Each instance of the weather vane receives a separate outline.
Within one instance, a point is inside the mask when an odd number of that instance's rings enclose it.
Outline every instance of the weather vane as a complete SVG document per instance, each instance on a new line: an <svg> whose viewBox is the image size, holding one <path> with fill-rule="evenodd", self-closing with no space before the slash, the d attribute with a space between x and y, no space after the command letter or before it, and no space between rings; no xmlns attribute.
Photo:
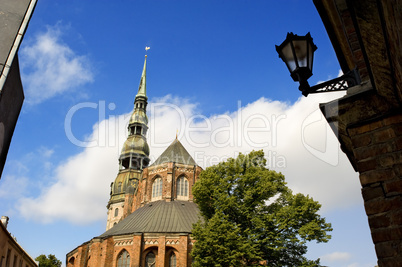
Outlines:
<svg viewBox="0 0 402 267"><path fill-rule="evenodd" d="M147 53L147 51L151 48L147 46L145 48L146 53ZM144 55L146 56L148 55Z"/></svg>

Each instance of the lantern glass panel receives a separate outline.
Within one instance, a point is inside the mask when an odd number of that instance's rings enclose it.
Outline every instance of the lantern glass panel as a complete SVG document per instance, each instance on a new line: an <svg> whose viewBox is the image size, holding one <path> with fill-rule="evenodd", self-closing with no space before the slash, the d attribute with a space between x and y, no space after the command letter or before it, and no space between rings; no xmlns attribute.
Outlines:
<svg viewBox="0 0 402 267"><path fill-rule="evenodd" d="M283 59L286 64L288 68L291 73L295 70L297 66L296 63L291 46L291 42L288 42L282 49Z"/></svg>
<svg viewBox="0 0 402 267"><path fill-rule="evenodd" d="M295 52L299 67L307 67L308 65L308 59L307 44L306 40L294 40L293 43L294 48Z"/></svg>
<svg viewBox="0 0 402 267"><path fill-rule="evenodd" d="M308 62L308 67L311 72L312 70L313 58L314 52L314 48L312 42L309 42L308 45L309 52L308 57L309 57Z"/></svg>

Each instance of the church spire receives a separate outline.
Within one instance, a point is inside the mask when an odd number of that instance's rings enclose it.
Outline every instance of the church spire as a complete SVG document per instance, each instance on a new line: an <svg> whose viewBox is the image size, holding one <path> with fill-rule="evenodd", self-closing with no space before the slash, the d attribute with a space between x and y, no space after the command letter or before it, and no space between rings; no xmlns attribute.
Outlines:
<svg viewBox="0 0 402 267"><path fill-rule="evenodd" d="M143 69L142 73L139 87L138 92L136 96L136 98L139 97L143 97L147 98L146 93L146 65L147 55L145 55L145 57Z"/></svg>
<svg viewBox="0 0 402 267"><path fill-rule="evenodd" d="M146 89L146 62L147 56L145 56L144 66L137 95L136 95L134 103L134 110L131 116L128 127L129 135L123 147L120 158L120 170L131 169L141 170L148 166L150 160L149 157L149 147L146 140L146 133L148 129L148 119L146 113L147 102Z"/></svg>

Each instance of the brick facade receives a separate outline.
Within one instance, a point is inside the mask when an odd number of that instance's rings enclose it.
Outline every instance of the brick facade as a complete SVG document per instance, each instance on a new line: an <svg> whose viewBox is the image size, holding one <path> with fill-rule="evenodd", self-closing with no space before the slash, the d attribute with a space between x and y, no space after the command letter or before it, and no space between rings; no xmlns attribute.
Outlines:
<svg viewBox="0 0 402 267"><path fill-rule="evenodd" d="M365 208L379 262L381 266L400 266L402 263L402 192L402 115L398 114L357 127L352 128L349 130L354 148L353 152L356 159L360 175L360 179Z"/></svg>
<svg viewBox="0 0 402 267"><path fill-rule="evenodd" d="M146 255L150 252L154 253L156 257L156 262L155 267L169 267L169 257L174 253L176 257L176 266L191 266L191 259L189 255L194 241L189 234L173 234L163 233L159 234L141 233L131 235L110 237L105 239L95 238L88 242L83 244L66 255L67 267L79 266L84 267L91 266L96 267L101 266L116 267L119 255L125 250L130 256L130 266L133 267L145 266Z"/></svg>
<svg viewBox="0 0 402 267"><path fill-rule="evenodd" d="M146 255L150 252L154 253L156 257L156 263L155 267L168 267L170 258L173 252L176 258L176 266L191 266L191 261L190 252L194 241L189 233L133 233L129 235L121 235L104 238L95 238L90 241L83 244L66 255L67 267L77 266L82 267L97 266L106 266L116 267L119 255L125 250L130 256L130 266L133 267L145 266ZM176 181L181 177L185 177L188 182L188 197L184 200L192 202L194 199L192 193L192 187L198 179L202 169L198 166L172 162L168 162L163 164L148 167L143 170L142 178L137 189L134 193L127 192L124 199L124 204L118 203L111 205L107 215L114 217L114 210L115 206L124 211L122 218L123 219L146 204L152 202L152 184L156 178L161 178L163 186L162 195L160 200L169 202L177 200ZM108 224L113 221L108 219Z"/></svg>
<svg viewBox="0 0 402 267"><path fill-rule="evenodd" d="M320 105L321 110L340 141L341 147L348 157L355 170L359 172L365 209L380 267L395 267L402 266L402 85L402 52L401 48L402 32L402 8L400 2L396 0L356 0L352 1L344 0L335 1L331 0L313 0L326 28L344 73L357 67L361 77L362 83L348 90L346 96L331 102Z"/></svg>

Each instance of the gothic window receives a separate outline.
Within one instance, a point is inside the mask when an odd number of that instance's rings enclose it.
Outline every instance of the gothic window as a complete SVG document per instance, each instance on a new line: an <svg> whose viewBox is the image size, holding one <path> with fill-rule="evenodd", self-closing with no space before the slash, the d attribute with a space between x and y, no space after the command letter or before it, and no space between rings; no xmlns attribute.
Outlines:
<svg viewBox="0 0 402 267"><path fill-rule="evenodd" d="M160 178L156 178L153 183L152 186L152 199L161 199L162 195L162 179Z"/></svg>
<svg viewBox="0 0 402 267"><path fill-rule="evenodd" d="M169 267L176 267L176 256L174 252L172 252L169 259Z"/></svg>
<svg viewBox="0 0 402 267"><path fill-rule="evenodd" d="M188 180L184 177L183 176L177 179L177 189L176 194L177 192L177 198L180 199L188 199L188 194L189 196L188 189Z"/></svg>
<svg viewBox="0 0 402 267"><path fill-rule="evenodd" d="M115 210L114 216L117 217L119 212L119 210L117 207Z"/></svg>
<svg viewBox="0 0 402 267"><path fill-rule="evenodd" d="M148 267L155 267L156 259L155 254L153 252L149 252L146 257L145 266Z"/></svg>
<svg viewBox="0 0 402 267"><path fill-rule="evenodd" d="M117 267L129 267L130 265L130 257L129 253L125 250L123 250L119 255L117 261Z"/></svg>

